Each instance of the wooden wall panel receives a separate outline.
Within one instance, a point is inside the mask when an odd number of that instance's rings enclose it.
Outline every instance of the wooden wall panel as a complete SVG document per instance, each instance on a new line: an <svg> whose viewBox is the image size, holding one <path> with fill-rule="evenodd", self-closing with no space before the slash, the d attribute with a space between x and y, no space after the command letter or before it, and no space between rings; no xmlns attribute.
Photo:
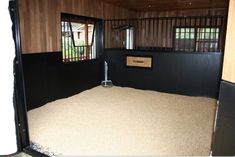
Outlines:
<svg viewBox="0 0 235 157"><path fill-rule="evenodd" d="M168 17L191 16L205 16L210 15L208 16L219 15L226 15L227 13L227 9L223 8L215 9L200 9L184 10L179 10L167 11L151 12L137 12L137 17L142 18L161 17Z"/></svg>
<svg viewBox="0 0 235 157"><path fill-rule="evenodd" d="M200 16L213 16L218 15L226 17L227 9L199 9L195 10L170 11L152 12L136 12L136 17L141 19L137 21L130 21L131 25L135 27L135 35L137 39L135 43L135 47L142 47L140 48L149 47L173 49L173 41L174 37L173 35L174 27L179 26L187 27L196 26L203 26L207 27L214 26L221 26L221 35L223 35L225 29L226 21L222 21L221 18L214 19L216 18L211 19L207 18L205 23L204 19L200 23ZM113 22L108 21L105 26L105 38L106 36L105 44L105 48L124 48L125 37L121 37L117 32L122 33L126 34L124 30L118 30L111 28L119 25L128 25L129 21L121 21L121 24L117 21L111 21ZM164 18L159 20L155 20L153 25L153 20L144 20L143 18L167 17L187 17L188 16L195 16L198 18L172 18L172 20L169 18L168 19ZM224 45L224 36L222 36L220 42L220 47L223 51Z"/></svg>
<svg viewBox="0 0 235 157"><path fill-rule="evenodd" d="M230 82L235 83L235 48L234 44L235 40L235 4L235 0L230 0L229 9L228 20L226 37L225 50L224 59L223 72L222 79Z"/></svg>
<svg viewBox="0 0 235 157"><path fill-rule="evenodd" d="M173 17L202 16L209 16L222 15L226 16L227 14L227 9L223 8L218 8L220 9L203 9L183 10L166 11L154 12L138 12L136 13L138 18L143 18L162 17ZM171 24L170 21L163 20L163 24L161 24L162 21L154 26L156 27L154 30L156 30L157 27L158 28L158 32L154 32L154 34L157 34L157 39L155 44L159 46L156 47L161 47L172 48L173 46L173 27L181 25L184 26L190 26L190 21L183 22L185 21L182 18L181 23L182 24L178 23L181 21L177 20L173 20ZM143 29L140 33L142 39L143 38L145 33L149 34L153 34L153 31L153 29L148 30L143 27ZM221 25L222 22L223 24L221 30L222 32L223 30L224 32L226 23L223 21L219 21L218 19L217 24L217 25ZM196 26L200 26L199 20L192 19L193 24L191 26ZM204 21L200 24L203 26L210 26L210 20L208 19L206 24L205 25ZM141 42L137 45L141 47L144 46L144 45L148 47L149 46L148 42L147 44ZM225 45L224 44L224 37L221 37L220 45ZM147 37L139 41L145 41L149 39L148 35ZM167 35L161 35L161 33L166 33L167 31ZM146 28L147 27L149 27L147 22ZM211 23L215 26L214 22ZM220 33L223 35L224 33L225 32ZM151 41L150 39L150 43L152 43Z"/></svg>
<svg viewBox="0 0 235 157"><path fill-rule="evenodd" d="M22 50L23 53L35 53L46 52L61 51L61 41L60 20L60 16L61 12L74 14L79 15L99 18L103 19L118 18L129 18L135 16L134 12L130 11L126 9L114 6L110 4L103 3L102 1L96 0L19 0L20 19Z"/></svg>
<svg viewBox="0 0 235 157"><path fill-rule="evenodd" d="M226 14L226 9L208 9L194 10L172 11L150 12L135 12L106 3L99 0L19 0L20 14L20 23L21 31L22 49L23 53L34 53L47 52L60 51L61 47L60 16L61 12L104 19L119 19L126 18L124 19L133 18L142 18L164 16L191 16L218 15L222 15ZM172 47L171 41L159 44L159 46L163 46ZM145 32L147 30L139 30L140 34ZM113 44L110 42L110 43L104 43L107 45ZM123 32L121 36L124 37L125 33ZM104 37L107 39L107 32ZM139 40L144 42L144 38ZM139 45L140 47L142 44L140 41ZM122 46L122 42L120 42L121 47ZM112 45L107 47L113 47ZM170 36L170 34L167 35Z"/></svg>

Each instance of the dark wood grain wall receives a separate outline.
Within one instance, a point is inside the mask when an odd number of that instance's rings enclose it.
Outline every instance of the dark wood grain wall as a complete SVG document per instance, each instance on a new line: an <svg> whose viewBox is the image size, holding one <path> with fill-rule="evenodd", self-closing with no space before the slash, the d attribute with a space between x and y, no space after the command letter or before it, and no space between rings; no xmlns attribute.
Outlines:
<svg viewBox="0 0 235 157"><path fill-rule="evenodd" d="M115 48L124 47L125 39L125 31L112 29L113 27L117 27L119 25L126 25L130 24L130 25L134 26L136 39L135 42L136 47L157 47L162 48L162 47L170 49L173 47L173 40L174 34L173 36L174 27L179 26L186 27L201 26L201 27L205 26L206 27L221 26L221 35L224 35L224 32L226 25L226 21L227 9L223 8L219 9L204 9L182 10L167 11L151 12L136 12L136 18L139 19L161 17L179 17L182 19L176 18L165 18L157 20L149 19L151 20L126 21L120 20L122 21L112 21L106 22L105 27L105 38L106 36L105 44L105 48ZM205 23L204 19L200 20L200 16L224 16L224 19L218 18L219 19L213 18L214 19L207 18ZM220 45L224 45L224 36L220 39ZM199 17L197 18L187 18L188 16L193 17ZM222 49L225 46L221 46Z"/></svg>
<svg viewBox="0 0 235 157"><path fill-rule="evenodd" d="M98 0L19 0L20 18L21 37L22 47L22 53L26 54L31 53L52 52L61 50L61 44L60 40L61 36L60 27L60 16L61 12L74 14L79 15L99 18L103 19L118 18L127 18L134 17L135 13L126 9L114 6L115 5L107 4Z"/></svg>
<svg viewBox="0 0 235 157"><path fill-rule="evenodd" d="M199 9L183 10L179 10L165 11L153 12L155 11L145 12L137 12L137 17L142 18L160 17L176 17L193 16L205 16L222 15L227 15L227 9L225 8L216 8L214 9Z"/></svg>
<svg viewBox="0 0 235 157"><path fill-rule="evenodd" d="M60 13L69 13L84 16L94 17L104 19L118 19L139 18L158 17L181 16L193 16L216 15L225 15L228 11L225 9L201 9L189 10L177 11L179 10L171 11L149 12L137 12L115 6L111 4L105 3L99 0L19 0L20 14L21 42L22 41L22 54L33 53L50 52L61 51ZM157 45L162 46L172 47L171 42L171 38L169 42L162 42ZM106 40L105 44L108 49L113 44L108 44ZM107 32L110 30L106 30L105 38L107 39ZM139 46L143 45L140 41ZM148 30L142 30L143 33ZM170 38L167 35L166 38Z"/></svg>
<svg viewBox="0 0 235 157"><path fill-rule="evenodd" d="M173 40L174 34L173 36L174 27L178 26L187 27L197 26L198 27L206 27L221 26L221 37L220 44L223 50L224 44L224 37L225 33L226 21L227 9L223 8L217 8L215 9L204 9L182 10L169 11L151 12L137 12L137 17L142 18L166 17L180 17L183 19L174 19L176 18L165 20L160 20L157 24L155 21L154 25L152 20L151 20L146 23L144 27L141 28L137 31L141 32L139 34L140 38L138 43L137 43L140 47L144 46L148 47L149 46L153 46L171 48L173 47ZM200 21L200 16L224 16L223 20L219 18L218 19L212 18L214 19L208 18L204 19ZM197 17L199 18L195 18L189 19L186 17ZM155 41L154 45L152 41L153 40ZM145 34L149 34L149 36L147 35ZM182 18L185 17L187 18Z"/></svg>
<svg viewBox="0 0 235 157"><path fill-rule="evenodd" d="M153 38L155 38L155 43L153 46L157 45L157 47L161 47L172 48L173 46L173 40L174 34L173 36L174 27L177 26L189 27L194 26L204 26L208 27L212 26L221 26L221 34L223 35L224 33L226 22L221 19L207 19L200 22L200 19L191 19L191 22L189 19L185 20L184 18L180 20L179 19L165 20L159 21L158 25L155 24L155 26L158 30L156 31L159 33L155 33L156 29L152 28L154 24L150 23L150 27L148 22L146 25L147 29L141 30L142 34L151 34L151 37L146 36L140 34L141 36L140 42L138 44L140 47L144 45L145 46L152 46L148 44L142 42L151 39L150 43L152 43ZM226 17L227 13L227 9L225 8L217 8L213 9L203 9L181 10L168 11L152 12L139 12L137 13L137 17L143 18L164 17L181 17L196 16L200 17L201 16L214 16L221 15ZM220 45L225 43L224 42L224 37L221 37ZM152 34L156 35L152 37ZM166 35L161 35L162 33Z"/></svg>

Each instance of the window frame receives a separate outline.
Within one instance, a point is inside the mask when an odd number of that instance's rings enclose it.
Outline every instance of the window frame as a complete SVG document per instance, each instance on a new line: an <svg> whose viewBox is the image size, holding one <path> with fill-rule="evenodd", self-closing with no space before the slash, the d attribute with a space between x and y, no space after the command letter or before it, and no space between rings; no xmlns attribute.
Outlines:
<svg viewBox="0 0 235 157"><path fill-rule="evenodd" d="M208 28L210 29L210 33L211 33L211 29L218 29L218 39L213 39L217 41L212 41L209 43L217 43L217 48L213 48L216 49L219 51L221 50L219 50L220 44L221 30L221 26L174 26L173 29L172 34L173 32L172 45L173 49L176 51L180 51L182 50L176 50L176 29L178 28L182 29L180 28L186 28L184 29L191 28L189 29L194 28L194 37L193 41L194 39L193 47L193 51L188 51L191 52L201 52L205 53L212 52L216 52L214 51L198 51L199 47L198 49L197 44L199 42L203 42L208 43L208 41L199 41L198 36L198 29L203 28L205 29ZM185 51L185 47L184 45L184 49L183 51ZM205 48L206 47L202 48L205 49ZM216 31L215 33L217 33ZM209 40L211 40L210 38Z"/></svg>
<svg viewBox="0 0 235 157"><path fill-rule="evenodd" d="M97 59L101 56L103 47L103 21L102 19L84 16L76 15L62 12L61 14L60 23L60 29L61 35L60 37L61 41L60 46L61 44L62 62L65 63L74 63L83 61L87 61ZM74 58L70 56L64 57L63 48L63 37L62 32L63 34L62 26L62 22L66 22L66 21L71 23L81 23L88 22L87 24L94 24L93 31L91 42L91 48L90 46L91 52L89 52L89 55L92 55L92 57L80 58ZM80 47L75 44L73 33L71 34L71 38L73 46L78 47ZM89 36L88 38L88 43L83 45L83 47L89 46ZM72 32L72 26L70 26L70 31ZM93 50L94 48L96 52L94 53L93 54Z"/></svg>

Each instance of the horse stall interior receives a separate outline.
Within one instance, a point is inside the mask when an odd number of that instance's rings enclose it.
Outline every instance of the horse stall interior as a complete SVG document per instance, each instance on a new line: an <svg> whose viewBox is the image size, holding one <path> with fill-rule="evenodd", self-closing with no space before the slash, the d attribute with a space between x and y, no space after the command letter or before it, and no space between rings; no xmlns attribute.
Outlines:
<svg viewBox="0 0 235 157"><path fill-rule="evenodd" d="M48 156L91 156L124 156L131 155L138 156L181 155L195 155L199 156L211 154L212 150L219 155L226 155L226 151L220 150L221 143L216 140L221 138L222 134L215 135L215 123L219 97L225 99L219 90L226 92L226 81L220 90L225 43L229 2L225 0L188 0L184 1L174 0L144 0L140 1L120 0L19 0L19 10L22 53L22 61L23 65L30 149ZM114 84L107 87L101 86L101 81L105 79L104 74L104 60L108 65L108 78ZM223 123L223 118L219 120Z"/></svg>

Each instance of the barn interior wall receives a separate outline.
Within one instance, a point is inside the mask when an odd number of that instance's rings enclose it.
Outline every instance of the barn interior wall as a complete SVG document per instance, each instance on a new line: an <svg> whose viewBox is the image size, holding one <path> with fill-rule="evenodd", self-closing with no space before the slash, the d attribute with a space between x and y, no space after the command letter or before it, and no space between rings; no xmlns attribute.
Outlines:
<svg viewBox="0 0 235 157"><path fill-rule="evenodd" d="M33 53L50 52L54 52L61 51L61 42L60 13L69 13L78 15L85 16L93 17L103 19L118 19L141 18L155 17L184 16L191 16L222 15L226 15L227 11L226 9L207 9L185 10L166 11L154 12L139 12L133 11L123 8L118 7L98 0L49 0L19 0L20 20L21 35L22 51L23 54ZM161 46L165 46L172 47L171 43L172 39L170 39L170 32L167 37L169 41L163 42L158 44L164 44ZM108 48L113 47L108 45L111 42L105 40L105 44ZM108 36L106 32L105 37ZM106 31L108 33L108 27ZM139 43L140 46L143 43Z"/></svg>
<svg viewBox="0 0 235 157"><path fill-rule="evenodd" d="M227 9L225 8L214 8L212 9L199 9L181 10L164 11L154 12L153 11L147 12L141 12L141 11L136 13L137 15L137 17L143 18L160 17L174 17L195 16L206 16L223 15L227 15Z"/></svg>
<svg viewBox="0 0 235 157"><path fill-rule="evenodd" d="M32 109L40 106L50 101L69 96L76 93L99 84L102 77L100 70L100 61L96 60L89 62L85 62L65 65L61 64L61 42L60 14L61 12L93 17L104 19L113 19L140 18L184 16L200 16L227 15L227 9L207 9L181 10L154 12L137 12L107 4L98 0L19 0L21 39L25 77L26 90L28 109ZM234 23L235 0L230 0L230 10L227 37L225 52L225 56L223 70L223 81L220 90L220 106L218 115L217 128L213 150L213 155L234 155L234 122L234 107L235 79L234 44L233 46L234 31L233 27ZM172 68L172 83L180 80L175 80L179 74L173 71L175 68L175 64L164 64L161 75L157 68L155 73L141 69L127 69L125 66L125 55L131 52L118 53L116 52L107 52L110 65L112 72L111 76L119 76L112 78L114 82L120 85L132 85L141 88L145 88L138 85L142 85L151 79L146 85L148 89L155 86L158 90L160 83L165 84L164 74L168 76L163 69ZM220 55L216 60L216 65L215 72L208 70L216 75L215 82L212 84L214 88L209 92L213 94L212 97L217 97L218 89L218 82L220 78L220 73L222 58L222 54L213 54ZM191 65L190 60L194 59L194 55L188 54L184 55L193 57L191 58L175 60L174 56L169 54L173 61L183 64L187 62ZM169 87L168 91L176 90L172 92L180 91L185 94L185 82L182 82L182 88L177 86L173 88ZM213 58L206 55L200 55L205 62L215 61ZM186 76L191 76L187 73L193 73L193 69L185 69L189 71L180 71ZM201 70L198 77L202 77L208 74ZM165 56L165 54L154 54L156 58ZM194 82L190 81L186 84L192 90L191 86ZM201 87L200 92L204 92L207 84ZM163 63L164 60L155 60L156 64ZM151 73L151 77L143 77L143 75ZM134 52L134 54L144 54L141 52ZM200 64L203 70L206 65ZM116 60L118 55L122 60ZM119 69L118 74L113 73ZM185 77L185 80L192 80ZM167 90L164 86L162 90ZM56 52L54 53L45 53L46 52ZM155 78L159 81L157 84ZM204 81L210 81L209 79Z"/></svg>
<svg viewBox="0 0 235 157"><path fill-rule="evenodd" d="M200 18L200 17L211 16L222 16L226 17L227 9L221 8L217 8L213 9L205 9L183 10L166 11L152 12L136 12L136 19L152 18L161 17L168 17L167 19L151 20L143 20L123 21L125 20L117 21L110 21L105 23L105 48L112 48L125 47L125 31L121 30L116 30L112 28L119 25L130 25L134 26L136 35L136 40L135 47L155 47L162 48L162 47L170 49L173 47L174 27L178 26L187 27L193 27L195 26L200 27L204 27L217 26L221 27L221 32L222 36L224 33L226 22L226 18L220 19L219 20L214 18L212 19L209 18L205 20ZM220 44L223 50L224 36L220 39ZM195 18L190 19L186 17L199 17ZM170 18L173 17L179 17L182 19L176 18Z"/></svg>
<svg viewBox="0 0 235 157"><path fill-rule="evenodd" d="M113 82L113 84L118 86L129 87L147 90L152 90L169 93L188 95L195 96L200 96L211 97L217 99L218 97L219 84L221 76L222 53L195 53L183 52L179 53L163 52L150 51L152 52L144 51L134 51L122 50L106 49L104 53L105 53L105 58L109 65L109 77ZM152 58L152 65L151 69L142 68L138 67L129 67L125 64L127 63L126 58L127 55L132 56L143 56Z"/></svg>
<svg viewBox="0 0 235 157"><path fill-rule="evenodd" d="M135 16L134 12L129 10L111 5L98 0L19 0L20 20L21 35L22 51L23 54L34 53L48 52L52 52L61 51L61 38L60 17L62 12L67 13L98 18L102 19L119 18L131 18Z"/></svg>
<svg viewBox="0 0 235 157"><path fill-rule="evenodd" d="M102 60L100 59L90 62L80 62L68 64L62 63L61 52L61 39L60 16L61 12L104 19L125 19L141 17L145 17L150 15L155 17L160 16L177 16L186 15L190 16L203 15L222 15L226 13L221 9L216 9L208 11L207 9L199 10L175 11L153 12L146 13L142 12L136 12L104 3L98 0L19 0L21 37L24 71L28 109L32 109L53 100L65 97L92 87L98 85L102 79L101 75L102 73L99 64ZM92 73L86 72L81 68L86 66L91 67L97 76L91 79ZM215 79L219 78L220 66L220 61L212 59L213 63L219 63L215 65L218 66ZM210 96L216 97L217 89L217 81L212 91ZM188 58L186 59L178 57L181 62L187 62ZM141 74L137 69L136 74L137 75ZM158 71L156 75L163 76ZM82 75L82 79L79 81L73 78L79 79ZM158 87L156 82L153 82L154 86ZM42 95L37 91L44 91ZM199 92L198 95L207 95ZM206 59L208 56L200 56ZM169 58L174 57L169 54ZM164 68L168 68L166 64ZM171 78L177 78L175 76ZM169 89L170 91L175 89ZM182 89L176 89L180 91Z"/></svg>
<svg viewBox="0 0 235 157"><path fill-rule="evenodd" d="M222 29L223 31L225 27L226 26L222 24L226 24L224 21L220 20L217 21L217 24L215 24L215 20L208 19L205 23L204 19L201 24L199 20L200 19L192 19L191 21L183 19L181 21L174 19L172 21L168 20L169 21L163 21L163 24L160 23L158 27L158 35L162 32L166 34L165 36L161 36L161 40L160 40L156 40L156 45L159 45L159 47L163 47L172 48L173 46L173 40L174 34L173 36L174 27L177 26L187 27L192 26L201 26L218 25L222 25ZM150 12L139 12L137 13L137 17L143 18L164 17L177 17L198 16L225 16L227 13L227 9L223 9L220 8L216 9L198 9L188 10L170 11ZM148 23L146 27L150 29L148 29L144 30L146 31L150 34L156 34L152 31L156 29L151 28L153 27L150 22L150 26ZM143 41L138 44L140 46L144 45ZM148 40L143 36L143 38L145 38L139 41L142 41ZM221 44L224 43L223 39L222 41L221 39ZM143 31L142 29L142 33L148 33ZM149 46L148 44L144 44L147 46ZM159 35L157 37L159 39Z"/></svg>

